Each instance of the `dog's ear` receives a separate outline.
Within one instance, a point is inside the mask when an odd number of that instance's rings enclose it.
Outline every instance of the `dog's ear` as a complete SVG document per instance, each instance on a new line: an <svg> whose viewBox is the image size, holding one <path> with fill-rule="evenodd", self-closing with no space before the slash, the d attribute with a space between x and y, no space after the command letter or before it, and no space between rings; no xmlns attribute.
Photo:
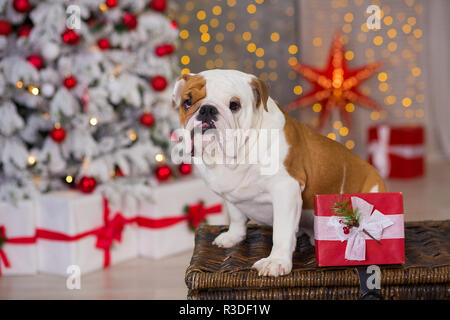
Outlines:
<svg viewBox="0 0 450 320"><path fill-rule="evenodd" d="M172 106L177 109L180 105L181 101L180 102L181 97L181 93L184 85L189 78L195 74L182 74L177 80L174 86L173 92L172 95Z"/></svg>
<svg viewBox="0 0 450 320"><path fill-rule="evenodd" d="M255 98L257 108L258 107L262 104L265 110L268 111L267 104L267 103L269 96L269 86L264 80L254 77L256 78L252 78L250 85L251 85Z"/></svg>

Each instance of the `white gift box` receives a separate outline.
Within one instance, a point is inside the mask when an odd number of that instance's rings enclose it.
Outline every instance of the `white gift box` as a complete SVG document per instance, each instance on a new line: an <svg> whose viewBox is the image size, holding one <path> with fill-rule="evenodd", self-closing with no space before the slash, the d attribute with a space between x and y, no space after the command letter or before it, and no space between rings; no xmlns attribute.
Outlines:
<svg viewBox="0 0 450 320"><path fill-rule="evenodd" d="M186 206L195 205L202 201L204 210L215 211L206 215L206 222L209 224L228 225L228 217L223 199L210 190L201 179L192 177L180 179L161 183L155 188L152 196L154 202L142 202L139 214L140 218L146 219L153 226L143 226L141 222L139 224L139 254L143 256L154 258L160 258L193 249L194 245L194 231L190 226L188 216L185 212ZM216 209L220 206L220 210Z"/></svg>
<svg viewBox="0 0 450 320"><path fill-rule="evenodd" d="M35 240L35 203L31 200L22 200L16 206L5 202L0 202L0 227L4 232L6 240L0 248L2 257L0 257L0 267L2 275L22 275L35 274L37 271L37 252ZM8 267L4 262L5 257L8 264Z"/></svg>
<svg viewBox="0 0 450 320"><path fill-rule="evenodd" d="M109 250L105 250L98 247L99 234L107 234L109 230L105 229L104 204L102 195L97 193L88 195L75 191L58 191L41 196L38 202L37 219L38 251L38 268L40 272L59 275L67 275L69 266L76 265L82 274L103 268L109 254L111 265L133 258L137 256L137 226L131 222L124 225L122 232L110 230L108 234L121 234L121 241L113 240ZM111 223L118 213L111 211L107 220ZM120 213L126 220L134 218L124 213ZM67 235L68 241L57 239Z"/></svg>

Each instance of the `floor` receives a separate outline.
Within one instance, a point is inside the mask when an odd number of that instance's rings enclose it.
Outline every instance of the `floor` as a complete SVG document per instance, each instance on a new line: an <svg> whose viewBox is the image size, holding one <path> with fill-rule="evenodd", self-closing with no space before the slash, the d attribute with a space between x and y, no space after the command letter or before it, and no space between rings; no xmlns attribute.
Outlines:
<svg viewBox="0 0 450 320"><path fill-rule="evenodd" d="M191 251L182 254L160 260L153 260L140 258L114 266L107 270L95 272L82 276L80 290L67 290L65 278L44 275L28 276L0 277L0 299L186 299L187 291L184 281L184 274L191 256ZM441 163L428 166L427 175L423 178L406 181L394 180L388 181L388 191L399 191L403 192L405 204L405 219L409 221L450 219L450 163Z"/></svg>

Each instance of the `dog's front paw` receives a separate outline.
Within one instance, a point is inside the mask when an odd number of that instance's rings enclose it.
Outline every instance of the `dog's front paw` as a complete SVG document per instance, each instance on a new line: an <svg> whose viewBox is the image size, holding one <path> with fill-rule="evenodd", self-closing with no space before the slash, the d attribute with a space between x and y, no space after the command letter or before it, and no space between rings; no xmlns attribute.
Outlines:
<svg viewBox="0 0 450 320"><path fill-rule="evenodd" d="M292 269L292 259L282 258L273 258L269 256L258 261L252 266L258 271L258 275L263 276L272 276L276 277L282 275L286 275L290 273Z"/></svg>
<svg viewBox="0 0 450 320"><path fill-rule="evenodd" d="M225 232L217 236L213 242L213 244L223 248L229 248L237 244L242 241L245 237L245 235L239 235L228 232Z"/></svg>

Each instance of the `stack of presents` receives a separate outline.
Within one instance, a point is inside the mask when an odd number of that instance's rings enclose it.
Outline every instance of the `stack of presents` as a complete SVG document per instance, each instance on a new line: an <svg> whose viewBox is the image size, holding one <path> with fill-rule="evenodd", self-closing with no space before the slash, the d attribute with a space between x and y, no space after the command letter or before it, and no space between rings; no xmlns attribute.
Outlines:
<svg viewBox="0 0 450 320"><path fill-rule="evenodd" d="M59 275L67 275L72 265L78 266L82 274L101 269L140 256L158 259L194 248L194 229L201 223L206 222L210 224L227 224L228 220L222 199L215 194L198 178L189 177L170 182L161 183L154 191L151 200L141 202L137 214L112 210L108 199L99 193L87 194L71 190L47 193L33 200L22 201L17 205L0 203L0 272L4 275L29 275L39 273Z"/></svg>

